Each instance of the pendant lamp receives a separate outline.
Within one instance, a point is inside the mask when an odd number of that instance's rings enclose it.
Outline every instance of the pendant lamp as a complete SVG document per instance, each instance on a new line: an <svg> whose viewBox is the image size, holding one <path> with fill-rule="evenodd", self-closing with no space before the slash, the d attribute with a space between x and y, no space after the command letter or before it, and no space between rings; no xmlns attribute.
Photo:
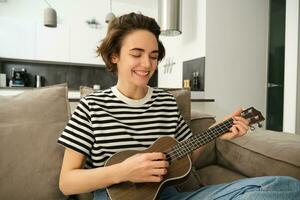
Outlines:
<svg viewBox="0 0 300 200"><path fill-rule="evenodd" d="M115 17L116 19L116 17L112 11L112 0L110 0L110 12L106 15L105 22L108 23L114 19Z"/></svg>
<svg viewBox="0 0 300 200"><path fill-rule="evenodd" d="M176 36L181 34L182 32L182 21L181 17L182 13L181 6L182 8L182 1L180 0L158 0L158 19L161 29L161 34L167 36Z"/></svg>
<svg viewBox="0 0 300 200"><path fill-rule="evenodd" d="M44 0L48 5L49 7L44 9L44 26L48 27L53 28L57 27L57 14L56 12L49 3L45 0Z"/></svg>

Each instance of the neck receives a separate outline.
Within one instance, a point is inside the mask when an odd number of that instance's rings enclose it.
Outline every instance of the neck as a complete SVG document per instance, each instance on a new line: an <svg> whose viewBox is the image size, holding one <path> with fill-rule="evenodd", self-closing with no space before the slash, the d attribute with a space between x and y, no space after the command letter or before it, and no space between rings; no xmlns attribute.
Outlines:
<svg viewBox="0 0 300 200"><path fill-rule="evenodd" d="M145 97L148 91L148 87L147 85L142 87L140 86L134 86L127 84L122 84L118 82L116 86L117 88L122 94L131 99L135 99L136 100L141 99Z"/></svg>

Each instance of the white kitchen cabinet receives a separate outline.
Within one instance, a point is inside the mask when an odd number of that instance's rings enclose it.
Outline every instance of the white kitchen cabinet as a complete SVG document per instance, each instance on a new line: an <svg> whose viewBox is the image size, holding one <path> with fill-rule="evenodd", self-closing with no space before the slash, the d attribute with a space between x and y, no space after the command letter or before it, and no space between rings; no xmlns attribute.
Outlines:
<svg viewBox="0 0 300 200"><path fill-rule="evenodd" d="M0 17L0 57L8 58L31 59L35 59L35 46L34 48L35 40L35 25L33 22L21 21L16 19L10 18Z"/></svg>
<svg viewBox="0 0 300 200"><path fill-rule="evenodd" d="M101 57L97 57L96 50L96 49L99 44L99 43L104 36L103 31L104 33L103 29L99 29L91 28L85 23L71 25L70 30L71 30L70 37L70 62L78 63L97 64L104 64L104 63Z"/></svg>
<svg viewBox="0 0 300 200"><path fill-rule="evenodd" d="M80 24L76 24L72 25L68 24L60 24L55 28L44 27L42 23L32 22L28 22L23 20L17 19L0 17L0 57L5 58L32 60L42 61L85 64L100 65L105 65L101 57L97 57L96 49L106 32L106 28L97 29L91 28L84 22Z"/></svg>
<svg viewBox="0 0 300 200"><path fill-rule="evenodd" d="M56 28L50 28L46 27L41 24L37 24L36 27L36 55L35 59L38 60L48 61L63 62L70 62L69 53L70 43L69 39L70 35L69 27L67 26L58 25Z"/></svg>

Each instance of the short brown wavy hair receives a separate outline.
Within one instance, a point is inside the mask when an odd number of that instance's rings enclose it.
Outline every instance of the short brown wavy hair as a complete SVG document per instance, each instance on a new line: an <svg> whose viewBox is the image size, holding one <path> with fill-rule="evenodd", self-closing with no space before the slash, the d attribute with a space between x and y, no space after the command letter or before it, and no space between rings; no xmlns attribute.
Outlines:
<svg viewBox="0 0 300 200"><path fill-rule="evenodd" d="M127 14L123 15L112 20L109 25L106 36L102 41L102 43L98 46L96 51L98 56L102 56L108 70L114 73L117 71L117 65L111 62L111 55L115 54L119 55L123 39L124 39L126 35L136 30L146 30L154 34L157 40L158 46L158 61L160 61L164 58L165 54L165 49L162 43L159 39L159 36L161 32L158 24L153 18L145 16L141 14L133 13L134 12Z"/></svg>

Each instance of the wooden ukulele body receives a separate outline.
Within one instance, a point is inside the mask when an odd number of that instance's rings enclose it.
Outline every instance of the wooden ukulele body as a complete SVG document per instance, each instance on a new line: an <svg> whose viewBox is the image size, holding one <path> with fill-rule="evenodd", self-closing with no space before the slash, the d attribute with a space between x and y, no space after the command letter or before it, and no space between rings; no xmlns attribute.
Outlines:
<svg viewBox="0 0 300 200"><path fill-rule="evenodd" d="M192 165L190 157L187 155L182 158L178 160L173 160L168 168L168 172L161 183L141 183L125 182L108 187L107 191L111 200L145 200L152 200L157 198L161 190L168 185L172 185L177 184L183 182L189 173ZM108 166L119 163L132 156L139 153L160 152L165 152L172 147L178 143L175 139L171 137L166 136L158 139L147 149L142 151L129 150L120 152L115 154L106 162L105 166Z"/></svg>

